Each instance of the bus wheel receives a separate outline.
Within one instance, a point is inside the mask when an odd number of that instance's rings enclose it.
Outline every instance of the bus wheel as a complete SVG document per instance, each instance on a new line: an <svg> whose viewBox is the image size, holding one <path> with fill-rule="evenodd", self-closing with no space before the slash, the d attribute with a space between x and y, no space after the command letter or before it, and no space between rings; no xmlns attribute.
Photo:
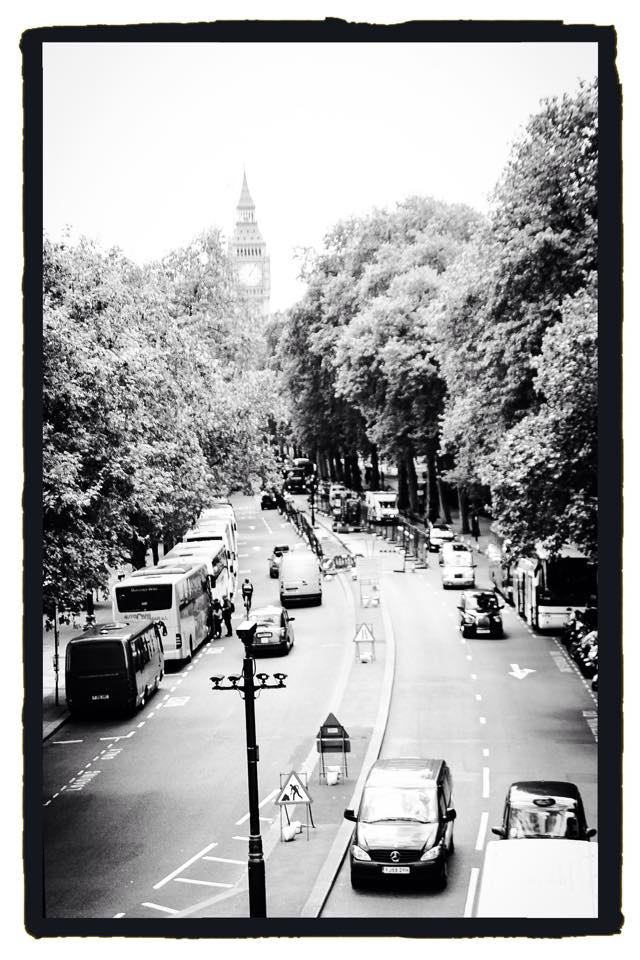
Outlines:
<svg viewBox="0 0 640 960"><path fill-rule="evenodd" d="M193 658L193 641L191 636L190 635L189 643L189 647L190 653L189 660L191 661Z"/></svg>

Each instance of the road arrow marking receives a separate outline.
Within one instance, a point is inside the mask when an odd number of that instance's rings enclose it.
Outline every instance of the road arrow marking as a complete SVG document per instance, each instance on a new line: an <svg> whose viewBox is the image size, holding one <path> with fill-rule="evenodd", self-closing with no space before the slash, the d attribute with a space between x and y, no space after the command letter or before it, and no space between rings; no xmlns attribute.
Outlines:
<svg viewBox="0 0 640 960"><path fill-rule="evenodd" d="M536 672L534 669L526 668L520 668L518 664L511 664L511 671L509 671L509 675L511 675L520 680L525 678L529 674Z"/></svg>

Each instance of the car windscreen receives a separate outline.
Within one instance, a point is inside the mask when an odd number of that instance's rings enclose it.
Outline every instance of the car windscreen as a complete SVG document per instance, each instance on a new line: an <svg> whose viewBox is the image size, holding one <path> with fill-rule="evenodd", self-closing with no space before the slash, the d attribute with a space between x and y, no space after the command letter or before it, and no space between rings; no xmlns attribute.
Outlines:
<svg viewBox="0 0 640 960"><path fill-rule="evenodd" d="M281 618L280 614L274 614L261 614L256 618L258 623L258 629L262 626L270 625L274 625L279 626L280 624Z"/></svg>
<svg viewBox="0 0 640 960"><path fill-rule="evenodd" d="M371 823L394 820L405 820L425 823L438 821L437 803L435 791L426 791L422 788L379 786L365 788L359 816L360 822Z"/></svg>
<svg viewBox="0 0 640 960"><path fill-rule="evenodd" d="M143 584L145 585L116 587L116 600L118 609L120 613L155 611L171 609L173 592L171 584Z"/></svg>
<svg viewBox="0 0 640 960"><path fill-rule="evenodd" d="M468 599L467 603L468 609L477 610L482 612L491 611L499 610L497 599L491 595L486 596L473 596Z"/></svg>
<svg viewBox="0 0 640 960"><path fill-rule="evenodd" d="M536 806L533 802L520 804L511 807L507 826L507 835L508 839L529 838L577 838L578 830L575 805L570 800L567 804L557 803L543 807Z"/></svg>
<svg viewBox="0 0 640 960"><path fill-rule="evenodd" d="M449 551L443 554L444 561L448 566L461 567L468 567L472 565L473 561L471 553L464 551Z"/></svg>
<svg viewBox="0 0 640 960"><path fill-rule="evenodd" d="M87 643L82 642L69 644L69 669L75 676L84 676L124 670L125 665L124 650L121 642L105 640Z"/></svg>

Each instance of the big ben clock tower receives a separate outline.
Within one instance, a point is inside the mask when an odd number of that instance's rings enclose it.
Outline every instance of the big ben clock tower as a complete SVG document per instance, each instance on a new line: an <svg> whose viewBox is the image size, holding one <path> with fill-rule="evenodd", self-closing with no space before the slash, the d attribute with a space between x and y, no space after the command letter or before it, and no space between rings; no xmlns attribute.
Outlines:
<svg viewBox="0 0 640 960"><path fill-rule="evenodd" d="M241 288L251 301L255 303L263 315L269 313L270 293L270 259L266 252L266 247L255 217L255 205L249 192L245 172L240 196L236 209L236 220L234 232L229 245L229 253L234 263Z"/></svg>

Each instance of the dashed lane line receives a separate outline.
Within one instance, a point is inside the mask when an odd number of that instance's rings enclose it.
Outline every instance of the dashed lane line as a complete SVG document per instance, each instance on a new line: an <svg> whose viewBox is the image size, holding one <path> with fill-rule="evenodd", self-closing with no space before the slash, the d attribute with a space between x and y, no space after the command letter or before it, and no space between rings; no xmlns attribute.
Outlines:
<svg viewBox="0 0 640 960"><path fill-rule="evenodd" d="M490 751L489 748L485 747L482 752L483 754L483 756L487 757L490 755Z"/></svg>
<svg viewBox="0 0 640 960"><path fill-rule="evenodd" d="M475 847L476 851L481 851L484 847L488 825L489 815L487 811L481 812L481 814L479 827Z"/></svg>
<svg viewBox="0 0 640 960"><path fill-rule="evenodd" d="M476 890L479 876L479 868L473 867L471 869L467 894L464 911L464 917L467 918L472 916Z"/></svg>
<svg viewBox="0 0 640 960"><path fill-rule="evenodd" d="M486 719L484 716L480 716L479 719L480 724L486 724Z"/></svg>
<svg viewBox="0 0 640 960"><path fill-rule="evenodd" d="M72 740L57 740L51 741L52 743L57 744L71 744L82 743L85 741L82 739L74 739Z"/></svg>
<svg viewBox="0 0 640 960"><path fill-rule="evenodd" d="M488 766L483 767L482 776L483 785L482 794L483 799L487 799L490 794L490 771Z"/></svg>

